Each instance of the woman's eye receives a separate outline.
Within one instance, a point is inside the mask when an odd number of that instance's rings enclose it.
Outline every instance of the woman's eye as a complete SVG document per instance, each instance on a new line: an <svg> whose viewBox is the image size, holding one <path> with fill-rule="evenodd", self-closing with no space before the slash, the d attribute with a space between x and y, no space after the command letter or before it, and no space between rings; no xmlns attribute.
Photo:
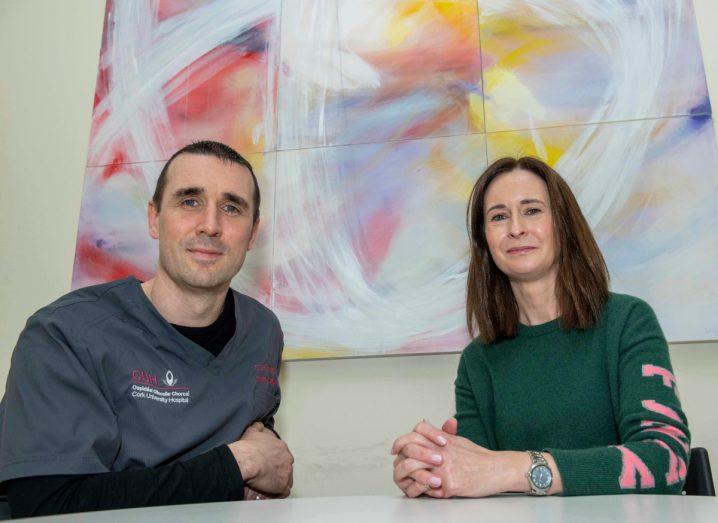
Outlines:
<svg viewBox="0 0 718 523"><path fill-rule="evenodd" d="M506 219L506 215L502 214L497 214L490 217L490 221L494 222L501 221L505 219Z"/></svg>
<svg viewBox="0 0 718 523"><path fill-rule="evenodd" d="M529 208L524 212L528 215L534 215L539 213L542 212L541 209L537 208Z"/></svg>

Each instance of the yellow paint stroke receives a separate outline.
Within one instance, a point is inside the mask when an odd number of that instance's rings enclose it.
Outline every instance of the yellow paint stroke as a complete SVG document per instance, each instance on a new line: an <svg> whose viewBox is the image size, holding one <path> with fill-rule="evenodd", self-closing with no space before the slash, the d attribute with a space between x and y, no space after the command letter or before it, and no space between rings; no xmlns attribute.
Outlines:
<svg viewBox="0 0 718 523"><path fill-rule="evenodd" d="M457 166L455 161L447 157L441 144L437 144L432 150L429 157L432 169L436 172L442 173L442 185L441 192L443 201L449 199L461 202L466 201L473 187L475 181L484 169L485 165L476 165L475 171L470 173L465 173Z"/></svg>
<svg viewBox="0 0 718 523"><path fill-rule="evenodd" d="M325 347L306 348L284 347L282 358L284 360L308 359L331 358L352 356L354 353L345 349L341 349Z"/></svg>
<svg viewBox="0 0 718 523"><path fill-rule="evenodd" d="M506 17L502 18L494 17L481 17L481 30L483 35L489 40L493 37L498 37L504 35L508 35L512 38L515 38L525 32L526 28L525 24L518 18L513 18Z"/></svg>
<svg viewBox="0 0 718 523"><path fill-rule="evenodd" d="M434 6L436 10L461 37L463 40L472 39L478 39L477 30L477 22L478 14L475 1L468 2L436 2Z"/></svg>
<svg viewBox="0 0 718 523"><path fill-rule="evenodd" d="M543 151L539 151L531 132L526 132L511 132L491 133L488 137L489 163L499 158L507 156L516 158L524 156L531 156L540 157L550 165L554 166L572 143L561 140L547 141L551 139L544 134L539 132L541 143L543 147Z"/></svg>
<svg viewBox="0 0 718 523"><path fill-rule="evenodd" d="M484 115L483 100L482 96L481 96L476 93L470 93L469 96L468 112L469 124L469 129L479 131L483 131L483 119Z"/></svg>
<svg viewBox="0 0 718 523"><path fill-rule="evenodd" d="M484 91L487 97L486 104L486 122L487 130L509 128L515 121L526 121L526 115L531 115L538 120L542 119L546 113L546 109L533 95L530 89L524 85L513 71L497 67L492 67L484 72ZM494 108L500 108L499 112Z"/></svg>
<svg viewBox="0 0 718 523"><path fill-rule="evenodd" d="M388 31L386 37L389 46L394 47L399 47L409 36L418 23L414 18L421 15L420 11L425 8L425 2L408 2L397 5L395 15L388 25Z"/></svg>
<svg viewBox="0 0 718 523"><path fill-rule="evenodd" d="M390 46L400 46L419 28L431 33L433 28L440 26L449 26L452 33L457 34L462 41L478 41L477 26L478 12L474 2L466 0L459 2L427 2L421 1L400 3L396 8L395 13L388 25L386 40Z"/></svg>
<svg viewBox="0 0 718 523"><path fill-rule="evenodd" d="M532 38L529 42L516 48L512 51L507 53L497 61L495 65L501 68L510 69L515 69L535 59L537 55L544 54L550 54L556 43L548 39L544 39Z"/></svg>

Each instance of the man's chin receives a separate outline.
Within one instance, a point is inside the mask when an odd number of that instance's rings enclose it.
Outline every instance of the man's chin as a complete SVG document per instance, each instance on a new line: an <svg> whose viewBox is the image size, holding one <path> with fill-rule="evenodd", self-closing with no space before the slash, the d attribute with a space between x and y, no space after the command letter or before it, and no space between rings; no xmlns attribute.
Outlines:
<svg viewBox="0 0 718 523"><path fill-rule="evenodd" d="M241 267L232 267L222 264L210 264L185 263L181 264L176 264L172 267L162 266L161 268L164 273L179 286L196 292L209 291L216 289L225 288L228 286Z"/></svg>
<svg viewBox="0 0 718 523"><path fill-rule="evenodd" d="M211 272L197 270L180 278L181 282L188 287L198 290L211 290L226 287L230 284L231 280L234 275L229 275L229 273L224 271L218 273L213 271Z"/></svg>

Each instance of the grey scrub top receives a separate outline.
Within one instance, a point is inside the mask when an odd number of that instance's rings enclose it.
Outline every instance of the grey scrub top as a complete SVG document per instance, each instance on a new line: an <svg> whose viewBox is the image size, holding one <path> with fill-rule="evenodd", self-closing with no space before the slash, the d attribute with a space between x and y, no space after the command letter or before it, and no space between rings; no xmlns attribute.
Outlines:
<svg viewBox="0 0 718 523"><path fill-rule="evenodd" d="M28 321L13 353L5 394L0 405L0 482L21 477L60 474L88 474L155 466L194 457L213 448L237 440L248 426L257 419L273 427L273 416L280 403L278 372L284 340L277 317L260 303L233 290L237 331L217 357L178 333L153 306L134 277L74 291L34 314Z"/></svg>

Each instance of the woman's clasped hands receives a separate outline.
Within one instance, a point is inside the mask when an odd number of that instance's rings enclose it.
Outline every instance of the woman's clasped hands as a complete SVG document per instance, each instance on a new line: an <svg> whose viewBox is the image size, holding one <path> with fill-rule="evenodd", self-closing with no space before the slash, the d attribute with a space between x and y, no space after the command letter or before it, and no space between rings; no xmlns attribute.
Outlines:
<svg viewBox="0 0 718 523"><path fill-rule="evenodd" d="M489 450L457 435L457 420L452 418L444 423L440 429L424 420L417 424L411 432L400 437L394 442L391 452L395 455L393 479L396 485L409 497L417 497L423 494L436 498L465 497L483 497L510 491L525 491L527 480L519 471L528 469L531 460L525 452L500 452Z"/></svg>

